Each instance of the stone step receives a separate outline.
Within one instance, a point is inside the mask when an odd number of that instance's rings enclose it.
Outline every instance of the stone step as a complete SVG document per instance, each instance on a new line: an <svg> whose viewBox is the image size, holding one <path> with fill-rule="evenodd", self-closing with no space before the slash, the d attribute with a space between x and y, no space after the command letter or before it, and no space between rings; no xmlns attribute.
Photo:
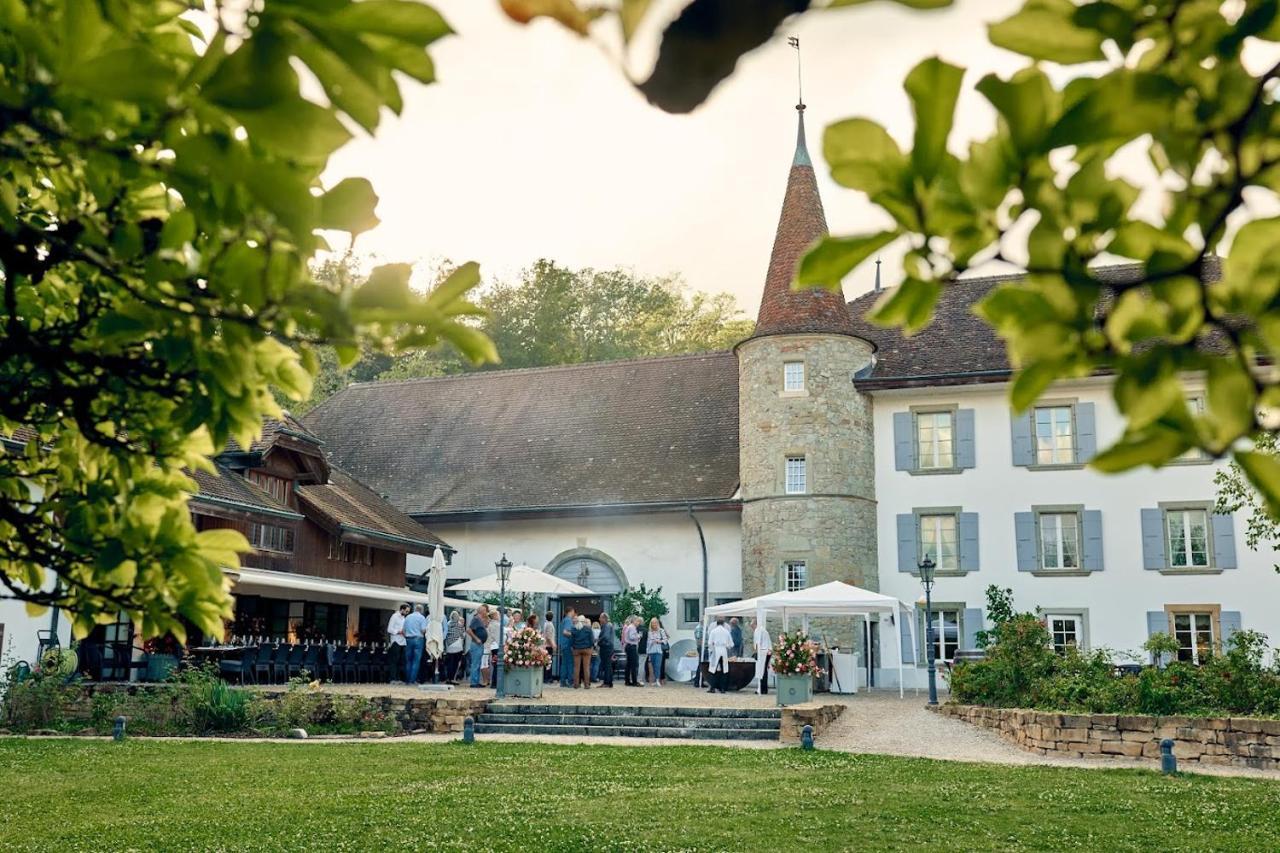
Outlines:
<svg viewBox="0 0 1280 853"><path fill-rule="evenodd" d="M780 731L780 719L758 718L745 718L619 715L587 714L525 714L498 712L485 712L476 717L476 724L512 724L594 726L619 726L642 727L774 731Z"/></svg>
<svg viewBox="0 0 1280 853"><path fill-rule="evenodd" d="M677 728L622 726L483 723L477 722L475 729L477 735L492 734L531 735L558 735L604 737L669 738L708 740L779 740L778 730L706 728L689 727Z"/></svg>
<svg viewBox="0 0 1280 853"><path fill-rule="evenodd" d="M532 715L575 715L639 717L644 716L667 717L781 720L781 710L776 708L733 708L711 707L645 706L617 705L559 705L502 702L489 704L489 713L508 713Z"/></svg>

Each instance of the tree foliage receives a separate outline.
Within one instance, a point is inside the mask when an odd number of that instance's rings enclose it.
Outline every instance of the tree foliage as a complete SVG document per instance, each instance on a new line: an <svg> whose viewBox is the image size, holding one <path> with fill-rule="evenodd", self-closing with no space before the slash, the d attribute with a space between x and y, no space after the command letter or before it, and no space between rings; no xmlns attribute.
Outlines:
<svg viewBox="0 0 1280 853"><path fill-rule="evenodd" d="M501 363L472 364L450 348L439 347L389 356L381 352L369 352L345 370L331 353L321 352L321 366L310 398L297 409L307 410L350 382L442 376L480 369L537 367L608 360L725 350L749 336L754 324L743 316L730 294L690 293L677 278L639 276L627 270L571 269L544 258L521 271L514 279L489 281L480 287L474 300L485 313L473 320L475 327L493 340L502 356ZM437 273L444 277L451 268L447 263Z"/></svg>
<svg viewBox="0 0 1280 853"><path fill-rule="evenodd" d="M939 293L963 273L992 261L1010 261L1028 270L1024 281L997 287L976 309L1004 340L1017 371L1009 392L1015 409L1028 408L1054 381L1106 371L1114 374L1114 398L1127 424L1122 438L1092 461L1094 468L1109 472L1170 462L1194 447L1215 456L1231 454L1275 517L1280 503L1280 461L1249 444L1273 428L1266 415L1280 400L1275 374L1258 368L1280 353L1280 218L1249 219L1248 200L1274 206L1280 186L1280 112L1274 95L1280 64L1256 71L1244 59L1247 47L1280 41L1280 2L1260 0L1226 4L1211 0L1028 0L1018 13L989 27L991 43L1029 58L1029 65L1006 79L988 74L975 87L999 114L994 132L957 155L948 144L965 70L933 57L914 67L904 83L917 122L909 150L872 119L850 118L826 128L823 151L837 183L863 193L892 217L895 226L882 233L825 239L800 265L799 285L833 286L874 248L894 239L906 241L905 280L879 300L873 318L913 334L929 324ZM1191 412L1180 380L1189 372L1203 373L1208 386L1203 414ZM1133 158L1144 158L1157 177L1142 187L1119 175ZM1095 262L1114 258L1135 262L1130 276L1100 278ZM1041 65L1059 63L1073 76L1062 86Z"/></svg>
<svg viewBox="0 0 1280 853"><path fill-rule="evenodd" d="M431 83L435 72L425 48L451 31L432 7L407 0L215 3L202 13L173 0L0 0L0 405L0 581L7 595L72 610L77 634L124 609L145 634L184 633L180 615L216 635L231 608L223 567L234 567L248 543L234 531L195 531L185 505L194 484L187 474L233 438L245 446L277 409L270 387L296 400L308 396L318 343L333 343L340 361L356 356L358 340L377 351L449 341L474 360L494 359L493 345L464 318L480 310L465 299L480 273L468 263L427 295L409 289L407 264L379 266L362 282L315 279L307 270L325 229L357 235L376 224L376 197L367 181L353 177L325 187L319 179L331 154L351 136L351 127L373 132L385 110L400 111L402 78ZM302 71L318 82L324 97L303 98Z"/></svg>
<svg viewBox="0 0 1280 853"><path fill-rule="evenodd" d="M1246 545L1252 550L1258 550L1260 544L1273 549L1280 545L1280 524L1269 512L1259 492L1253 486L1239 463L1233 462L1226 467L1215 472L1215 512L1226 514L1244 513ZM1256 437L1254 450L1274 457L1280 450L1277 446L1277 438L1274 434L1264 433ZM1280 565L1274 565L1275 570L1280 574Z"/></svg>

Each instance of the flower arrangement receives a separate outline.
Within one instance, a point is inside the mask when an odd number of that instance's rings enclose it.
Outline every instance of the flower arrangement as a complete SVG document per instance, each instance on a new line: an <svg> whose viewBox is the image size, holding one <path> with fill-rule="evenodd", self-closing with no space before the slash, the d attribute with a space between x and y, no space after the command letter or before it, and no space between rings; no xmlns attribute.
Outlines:
<svg viewBox="0 0 1280 853"><path fill-rule="evenodd" d="M166 634L162 636L147 639L143 644L143 652L147 654L158 654L175 656L181 656L182 644L171 634Z"/></svg>
<svg viewBox="0 0 1280 853"><path fill-rule="evenodd" d="M509 667L530 667L545 668L550 662L550 657L544 645L544 638L536 629L525 627L515 632L504 646L503 657L504 664Z"/></svg>
<svg viewBox="0 0 1280 853"><path fill-rule="evenodd" d="M808 638L807 634L801 631L782 633L775 642L771 651L771 668L777 675L804 675L819 676L824 672L818 663L819 646Z"/></svg>

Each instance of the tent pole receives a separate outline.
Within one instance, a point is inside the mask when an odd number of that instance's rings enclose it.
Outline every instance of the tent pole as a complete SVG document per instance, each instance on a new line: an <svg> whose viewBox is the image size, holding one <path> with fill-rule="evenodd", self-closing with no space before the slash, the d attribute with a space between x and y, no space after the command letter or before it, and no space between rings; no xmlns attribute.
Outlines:
<svg viewBox="0 0 1280 853"><path fill-rule="evenodd" d="M919 647L918 646L918 638L915 630L914 607L911 613L911 620L910 624L913 649L913 664L918 664ZM920 690L918 683L915 687L915 694L918 698Z"/></svg>
<svg viewBox="0 0 1280 853"><path fill-rule="evenodd" d="M898 658L899 694L901 700L904 696L903 675L903 654L899 635L899 641L897 645L899 651ZM901 618L901 612L897 615Z"/></svg>

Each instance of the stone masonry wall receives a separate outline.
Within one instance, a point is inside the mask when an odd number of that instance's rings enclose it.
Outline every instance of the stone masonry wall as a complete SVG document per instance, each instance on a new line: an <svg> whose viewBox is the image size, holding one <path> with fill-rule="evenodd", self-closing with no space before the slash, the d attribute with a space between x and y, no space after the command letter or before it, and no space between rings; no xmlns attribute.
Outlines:
<svg viewBox="0 0 1280 853"><path fill-rule="evenodd" d="M941 705L934 708L938 713L994 730L1007 740L1038 754L1056 754L1076 758L1105 758L1160 759L1160 740L1168 738L1174 741L1173 751L1181 766L1201 764L1237 765L1280 771L1280 720L1249 718L1211 718L1101 714L1082 715L961 705Z"/></svg>
<svg viewBox="0 0 1280 853"><path fill-rule="evenodd" d="M878 589L872 400L856 391L851 377L871 360L871 345L858 339L835 335L787 335L753 339L739 345L740 472L742 492L742 579L745 598L779 589L780 569L786 560L805 560L811 587L835 579L871 589ZM806 458L807 495L785 495L785 456L802 453ZM783 392L783 363L796 360L805 361L806 387L804 395ZM847 648L861 645L848 619L815 628Z"/></svg>
<svg viewBox="0 0 1280 853"><path fill-rule="evenodd" d="M825 704L811 702L798 705L783 707L781 717L780 741L786 743L800 743L804 726L808 725L812 726L815 739L833 722L841 716L847 706L839 703Z"/></svg>

